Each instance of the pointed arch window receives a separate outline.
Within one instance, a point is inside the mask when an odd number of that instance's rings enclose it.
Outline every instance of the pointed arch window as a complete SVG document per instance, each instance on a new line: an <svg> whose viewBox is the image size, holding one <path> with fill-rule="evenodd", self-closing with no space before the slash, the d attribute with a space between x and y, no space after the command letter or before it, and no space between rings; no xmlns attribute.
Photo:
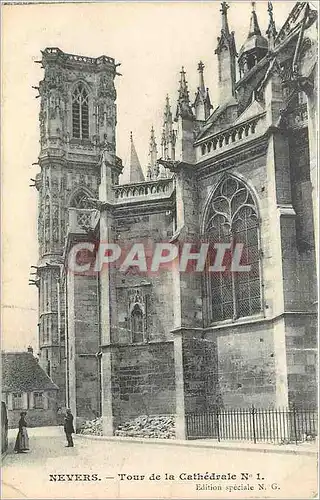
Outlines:
<svg viewBox="0 0 320 500"><path fill-rule="evenodd" d="M86 199L90 198L90 196L87 192L81 189L75 193L72 198L70 202L70 207L73 208L84 209L89 208L88 200Z"/></svg>
<svg viewBox="0 0 320 500"><path fill-rule="evenodd" d="M75 89L72 95L72 132L73 138L82 139L89 139L89 114L88 93L83 84L79 83Z"/></svg>
<svg viewBox="0 0 320 500"><path fill-rule="evenodd" d="M230 272L230 265L224 272L207 272L206 278L209 318L210 322L249 316L259 313L262 305L261 292L261 270L259 243L259 227L257 207L253 198L246 185L236 177L228 176L219 185L213 195L207 217L205 228L205 234L210 244L219 242L224 243L231 243L231 249L237 243L243 243L241 264L250 266L250 272Z"/></svg>
<svg viewBox="0 0 320 500"><path fill-rule="evenodd" d="M132 342L135 343L143 342L144 340L144 317L143 312L141 308L138 304L135 304L131 312L131 326Z"/></svg>

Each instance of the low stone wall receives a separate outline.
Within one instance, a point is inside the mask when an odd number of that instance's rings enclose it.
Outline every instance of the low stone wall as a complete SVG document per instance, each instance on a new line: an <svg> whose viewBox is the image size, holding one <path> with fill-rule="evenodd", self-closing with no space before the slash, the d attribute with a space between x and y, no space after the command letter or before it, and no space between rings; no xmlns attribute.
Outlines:
<svg viewBox="0 0 320 500"><path fill-rule="evenodd" d="M31 410L26 410L27 412L26 420L29 427L36 427L55 426L61 424L61 419L55 410L51 409L29 409ZM20 414L22 410L8 410L8 426L10 429L14 428L18 428L18 423L20 418Z"/></svg>

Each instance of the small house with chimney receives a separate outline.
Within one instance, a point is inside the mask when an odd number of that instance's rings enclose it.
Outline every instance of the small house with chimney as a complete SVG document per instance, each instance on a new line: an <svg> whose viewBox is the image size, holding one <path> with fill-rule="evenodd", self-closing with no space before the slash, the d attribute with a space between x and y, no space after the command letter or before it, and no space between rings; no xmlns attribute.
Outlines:
<svg viewBox="0 0 320 500"><path fill-rule="evenodd" d="M2 400L6 403L8 412L8 424L9 428L17 428L21 411L27 411L27 418L28 426L32 427L57 425L58 421L57 409L57 399L58 387L45 372L38 363L38 359L34 356L32 347L28 347L27 351L21 352L2 352Z"/></svg>

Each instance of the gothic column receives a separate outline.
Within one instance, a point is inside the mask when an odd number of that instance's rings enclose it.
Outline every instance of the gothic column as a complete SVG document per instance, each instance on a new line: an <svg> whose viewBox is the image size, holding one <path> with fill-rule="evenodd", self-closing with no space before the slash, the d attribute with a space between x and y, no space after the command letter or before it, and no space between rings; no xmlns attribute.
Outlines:
<svg viewBox="0 0 320 500"><path fill-rule="evenodd" d="M103 435L113 436L113 419L112 396L112 353L111 349L112 313L111 309L112 295L115 291L115 287L111 280L112 273L109 264L104 264L99 274L100 304L101 352L102 350L101 367L101 395L102 415ZM113 199L112 186L111 182L112 158L106 153L103 158L101 166L101 182L99 192L99 199L105 203L100 215L100 245L114 242L112 227L113 223L112 208L110 204Z"/></svg>
<svg viewBox="0 0 320 500"><path fill-rule="evenodd" d="M317 79L315 76L314 81L314 89L307 93L308 119L309 154L310 162L310 177L312 188L313 214L315 244L315 254L317 270L317 277L319 270L319 264L318 262L319 258L318 251L319 253L318 230L318 212L319 208L318 201L318 174L317 170L318 160L318 142L317 137L318 123L317 108L318 110L317 101Z"/></svg>
<svg viewBox="0 0 320 500"><path fill-rule="evenodd" d="M69 270L66 278L67 294L67 323L68 327L66 332L68 349L67 356L68 367L67 382L69 384L68 389L68 404L74 417L74 421L76 422L77 413L76 396L76 374L75 351L75 313L76 315L75 306L75 276L73 271Z"/></svg>
<svg viewBox="0 0 320 500"><path fill-rule="evenodd" d="M267 152L267 181L268 203L268 221L261 221L266 227L262 227L263 246L266 250L264 256L264 285L266 312L266 317L275 318L273 326L273 341L275 364L275 385L276 389L275 402L277 406L286 407L288 403L288 386L286 348L286 334L285 321L283 315L286 309L286 294L292 287L291 277L296 275L295 262L295 246L290 244L295 236L295 213L292 206L291 196L289 154L287 137L278 130L275 126L279 118L282 104L282 93L280 75L275 71L267 84L265 94L267 113L266 119L270 134Z"/></svg>
<svg viewBox="0 0 320 500"><path fill-rule="evenodd" d="M176 173L176 198L178 239L174 242L180 246L180 260L174 263L172 270L173 274L174 327L174 339L175 381L176 391L176 439L183 439L187 438L185 415L185 401L184 368L183 358L186 354L184 350L184 338L197 328L202 327L201 284L200 273L194 274L194 266L184 271L178 267L182 263L181 256L186 244L191 245L190 249L192 253L198 251L196 245L199 239L199 234L197 204L197 188L189 165L182 163ZM198 308L195 317L195 307ZM192 264L196 262L189 260Z"/></svg>

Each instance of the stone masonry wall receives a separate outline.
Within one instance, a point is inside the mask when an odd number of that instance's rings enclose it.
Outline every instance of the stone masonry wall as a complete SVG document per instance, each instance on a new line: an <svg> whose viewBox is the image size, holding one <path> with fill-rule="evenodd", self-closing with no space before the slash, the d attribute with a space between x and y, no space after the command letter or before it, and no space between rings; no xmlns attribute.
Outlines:
<svg viewBox="0 0 320 500"><path fill-rule="evenodd" d="M282 248L286 254L284 263L285 295L285 299L288 310L310 310L316 298L315 250L313 212L312 191L310 176L310 169L309 146L307 129L302 129L291 134L289 142L290 150L290 168L292 199L292 203L296 214L295 219L295 232L291 240L288 233L283 232L282 243ZM295 259L295 267L290 274L288 264L288 256L291 252L291 260Z"/></svg>
<svg viewBox="0 0 320 500"><path fill-rule="evenodd" d="M144 311L145 333L145 338L152 341L163 341L172 339L170 332L173 327L172 272L170 268L160 267L159 271L153 272L140 272L138 267L134 266L123 273L118 268L115 273L115 281L112 285L117 289L111 305L112 323L112 343L131 343L130 318L130 294L133 289L138 289L143 297L142 302ZM116 222L118 230L118 238L116 242L124 249L130 249L134 243L143 243L147 255L156 242L169 242L173 231L173 223L172 214L156 213L137 217L128 217L124 220L120 219ZM151 264L147 261L148 271Z"/></svg>
<svg viewBox="0 0 320 500"><path fill-rule="evenodd" d="M299 406L301 405L305 407L317 405L317 374L318 370L317 365L317 322L315 313L308 315L291 315L286 318L286 340L288 380L289 403Z"/></svg>
<svg viewBox="0 0 320 500"><path fill-rule="evenodd" d="M234 408L247 407L253 404L257 407L266 408L273 406L275 399L275 368L272 325L259 324L232 326L208 334L207 338L212 340L216 339L218 363L218 380L222 406L226 408Z"/></svg>
<svg viewBox="0 0 320 500"><path fill-rule="evenodd" d="M112 354L112 377L113 411L116 426L120 423L139 415L170 414L175 412L175 388L173 342L159 342L145 345L113 347Z"/></svg>
<svg viewBox="0 0 320 500"><path fill-rule="evenodd" d="M75 276L75 351L76 393L77 425L84 419L92 419L99 415L99 377L98 360L95 355L99 350L98 302L97 286L96 276Z"/></svg>
<svg viewBox="0 0 320 500"><path fill-rule="evenodd" d="M215 408L221 404L218 383L218 369L216 343L210 340L205 339L187 338L183 338L183 366L184 380L185 402L185 412L199 412Z"/></svg>

